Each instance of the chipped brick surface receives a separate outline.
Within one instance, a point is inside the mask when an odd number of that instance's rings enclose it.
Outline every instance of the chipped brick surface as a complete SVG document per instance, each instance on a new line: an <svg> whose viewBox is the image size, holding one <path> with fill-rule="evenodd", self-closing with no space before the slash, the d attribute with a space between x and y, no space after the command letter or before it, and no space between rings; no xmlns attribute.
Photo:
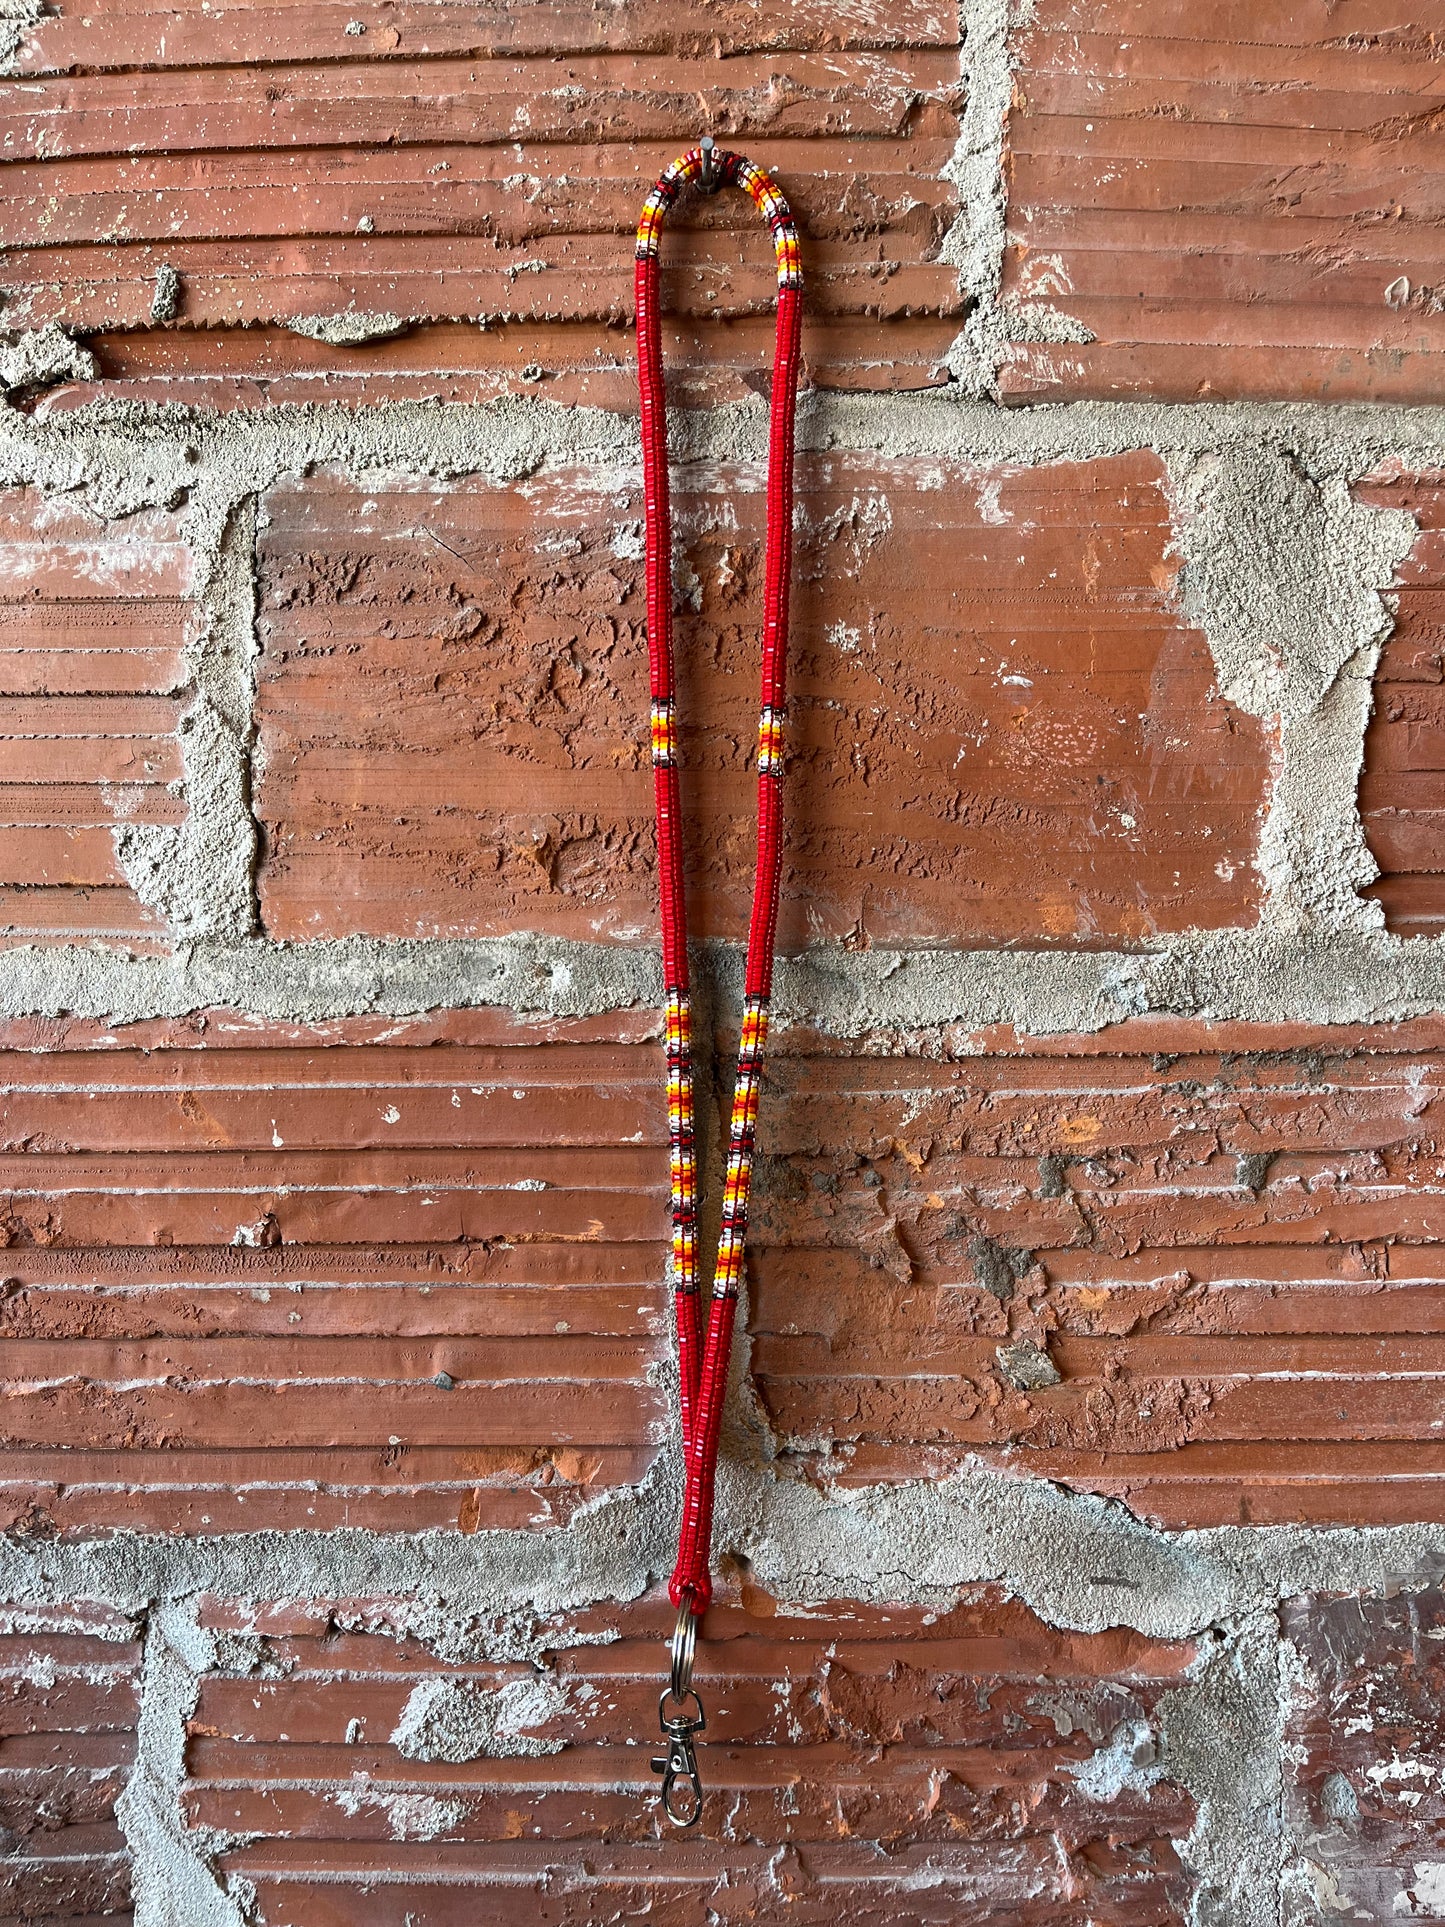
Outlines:
<svg viewBox="0 0 1445 1927"><path fill-rule="evenodd" d="M1373 712L1365 740L1358 802L1367 840L1382 876L1367 892L1383 905L1387 926L1403 935L1435 936L1445 929L1445 473L1396 471L1367 479L1356 491L1359 498L1379 506L1404 508L1416 519L1421 533L1401 569L1394 630L1386 643L1375 679Z"/></svg>
<svg viewBox="0 0 1445 1927"><path fill-rule="evenodd" d="M1002 387L1014 399L1130 395L1176 398L1311 396L1326 399L1438 400L1445 347L1441 217L1445 207L1436 122L1439 20L1431 7L1390 8L1365 0L1241 6L1042 0L1016 41L1017 91L1008 129L1008 240L1003 287L1006 302L1041 303L1070 315L1093 340L1018 341L1010 350Z"/></svg>
<svg viewBox="0 0 1445 1927"><path fill-rule="evenodd" d="M1115 1754L1152 1761L1157 1702L1184 1677L1194 1650L1125 1634L1061 1635L989 1590L946 1614L821 1601L792 1614L736 1573L719 1602L699 1681L710 1696L709 1763L719 1797L698 1835L659 1842L645 1808L647 1754L632 1743L654 1714L657 1653L672 1616L665 1599L528 1628L533 1658L459 1665L388 1629L382 1608L212 1614L261 1633L249 1675L207 1680L190 1726L188 1818L248 1838L225 1863L257 1884L269 1923L402 1923L408 1916L436 1927L477 1918L587 1924L637 1906L664 1922L837 1920L935 1927L981 1907L1035 1927L1072 1920L1181 1922L1184 1882L1172 1838L1188 1830L1192 1805L1167 1779L1129 1790L1109 1784ZM418 1758L403 1717L415 1693L441 1678L470 1695L513 1696L492 1752L461 1760Z"/></svg>
<svg viewBox="0 0 1445 1927"><path fill-rule="evenodd" d="M134 1759L140 1650L129 1625L101 1608L31 1614L9 1613L0 1622L0 1824L5 1849L0 1859L0 1917L88 1927L102 1919L128 1927L129 1872L114 1809Z"/></svg>
<svg viewBox="0 0 1445 1927"><path fill-rule="evenodd" d="M660 1404L646 1377L665 1337L663 1123L653 1017L636 1019L549 1027L462 1014L393 1026L280 1027L229 1021L74 1035L5 1056L7 1289L0 1311L12 1365L4 1500L10 1519L72 1534L123 1524L210 1534L275 1527L529 1525L565 1520L578 1500L641 1475ZM852 1054L785 1035L767 1082L751 1285L752 1373L782 1446L805 1470L852 1482L944 1471L973 1456L1117 1496L1166 1526L1439 1518L1440 1219L1432 1118L1445 1040L1438 1024L1366 1031L1150 1023L1030 1050L1002 1036L923 1039L913 1054ZM1019 1388L997 1352L1028 1340L1046 1354L1060 1382Z"/></svg>
<svg viewBox="0 0 1445 1927"><path fill-rule="evenodd" d="M1359 1921L1439 1918L1445 1899L1445 1856L1440 1845L1445 1807L1445 1598L1438 1587L1383 1599L1313 1596L1290 1602L1282 1623L1293 1654L1288 1735L1294 1764L1285 1790L1303 1841L1292 1922L1328 1918Z"/></svg>
<svg viewBox="0 0 1445 1927"><path fill-rule="evenodd" d="M1153 1022L1031 1049L1005 1038L941 1040L927 1055L855 1057L789 1040L771 1076L760 1129L768 1148L755 1243L752 1370L773 1423L805 1464L857 1481L947 1468L971 1453L1113 1495L1172 1527L1305 1519L1341 1523L1443 1516L1445 1457L1438 1431L1442 1298L1434 1109L1445 1035L1435 1023L1402 1031L1269 1030ZM1024 1338L1046 1349L1061 1382L1032 1390L1012 1384L996 1350Z"/></svg>
<svg viewBox="0 0 1445 1927"><path fill-rule="evenodd" d="M780 942L1131 941L1172 930L1253 923L1258 898L1253 858L1271 771L1271 732L1220 698L1206 641L1177 614L1161 465L1145 455L995 474L951 464L815 457L800 469L787 862ZM260 891L266 928L278 937L489 935L516 928L634 940L656 926L651 780L645 758L646 654L636 479L583 471L509 488L356 485L320 477L270 492L261 536L260 815L268 834ZM763 500L758 472L734 466L678 478L684 784L699 929L738 938L750 898L752 750Z"/></svg>

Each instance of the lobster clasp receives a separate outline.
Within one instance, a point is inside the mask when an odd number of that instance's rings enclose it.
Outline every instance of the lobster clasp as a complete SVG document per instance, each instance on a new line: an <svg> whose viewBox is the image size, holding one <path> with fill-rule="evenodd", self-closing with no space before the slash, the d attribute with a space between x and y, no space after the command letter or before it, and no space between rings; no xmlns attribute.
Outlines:
<svg viewBox="0 0 1445 1927"><path fill-rule="evenodd" d="M697 1824L703 1809L703 1792L692 1735L705 1727L705 1716L695 1691L688 1695L696 1709L695 1715L686 1711L686 1702L679 1703L682 1710L669 1716L666 1709L671 1693L670 1688L661 1695L660 1724L668 1745L665 1755L652 1758L652 1770L662 1774L661 1802L668 1821L681 1830Z"/></svg>
<svg viewBox="0 0 1445 1927"><path fill-rule="evenodd" d="M704 194L713 194L718 192L722 185L722 171L718 163L715 142L711 136L703 136L699 146L701 165L697 184Z"/></svg>
<svg viewBox="0 0 1445 1927"><path fill-rule="evenodd" d="M670 1675L659 1701L660 1729L667 1743L666 1754L652 1759L652 1770L663 1775L661 1794L662 1807L672 1825L683 1830L696 1824L703 1811L703 1793L693 1736L705 1729L705 1714L700 1697L691 1682L698 1624L690 1591L683 1596L672 1638Z"/></svg>

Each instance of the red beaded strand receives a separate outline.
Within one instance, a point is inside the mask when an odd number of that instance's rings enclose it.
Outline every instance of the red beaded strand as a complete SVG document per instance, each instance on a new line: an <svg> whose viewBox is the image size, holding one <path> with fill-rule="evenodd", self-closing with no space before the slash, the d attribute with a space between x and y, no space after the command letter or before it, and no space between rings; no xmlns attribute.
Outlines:
<svg viewBox="0 0 1445 1927"><path fill-rule="evenodd" d="M744 1247L754 1150L760 1066L767 1034L781 868L781 798L793 501L794 422L801 335L801 276L797 233L785 199L769 176L739 154L719 150L707 160L699 148L681 156L664 171L645 204L637 235L636 302L645 508L647 621L664 975L674 1286L686 1483L678 1555L669 1590L673 1603L701 1616L711 1599L710 1544L717 1456ZM660 234L667 213L686 185L701 179L710 164L709 185L744 187L770 226L776 250L779 293L770 419L765 586L758 761L758 853L747 948L743 1021L733 1099L721 1227L705 1336L701 1324L697 1236L697 1192L687 944L674 705L670 514L665 393L658 294Z"/></svg>

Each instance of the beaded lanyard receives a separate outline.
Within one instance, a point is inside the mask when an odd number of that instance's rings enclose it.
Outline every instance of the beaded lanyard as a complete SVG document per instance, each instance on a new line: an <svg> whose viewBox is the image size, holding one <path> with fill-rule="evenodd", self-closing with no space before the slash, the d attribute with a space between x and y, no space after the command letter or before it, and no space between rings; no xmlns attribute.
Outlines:
<svg viewBox="0 0 1445 1927"><path fill-rule="evenodd" d="M799 360L802 287L797 233L786 200L768 175L751 162L706 140L668 165L646 201L638 230L635 286L645 510L647 622L664 976L673 1266L685 1485L677 1561L668 1592L678 1610L669 1682L661 1697L660 1721L668 1752L652 1766L663 1775L662 1802L672 1824L689 1827L701 1817L702 1794L693 1741L706 1722L691 1675L698 1624L711 1598L710 1543L717 1457L748 1212L761 1060L768 1028L781 864L781 802L786 654L792 539L794 420ZM779 286L770 420L765 587L758 762L758 852L747 947L744 1002L718 1249L704 1340L701 1329L697 1234L697 1199L688 961L674 706L670 507L659 291L659 242L667 212L690 182L710 193L730 184L746 189L774 236Z"/></svg>

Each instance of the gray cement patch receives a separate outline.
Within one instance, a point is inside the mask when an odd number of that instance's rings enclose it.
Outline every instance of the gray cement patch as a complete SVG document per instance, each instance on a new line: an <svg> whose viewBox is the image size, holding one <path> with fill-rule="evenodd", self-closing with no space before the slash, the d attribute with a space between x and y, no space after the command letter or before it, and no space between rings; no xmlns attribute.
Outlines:
<svg viewBox="0 0 1445 1927"><path fill-rule="evenodd" d="M1154 1639L1180 1640L1310 1591L1385 1593L1436 1583L1445 1572L1445 1525L1370 1528L1234 1527L1172 1533L1150 1526L1115 1502L977 1465L944 1479L830 1490L733 1461L720 1481L716 1544L745 1554L762 1584L781 1601L836 1599L943 1604L982 1584L996 1584L1055 1626L1089 1633L1123 1625ZM663 1459L639 1486L603 1495L565 1528L400 1535L352 1529L235 1534L199 1539L120 1532L96 1541L0 1542L0 1604L29 1610L67 1601L102 1603L132 1614L206 1593L229 1599L401 1600L440 1607L452 1623L522 1614L544 1617L640 1596L671 1571L679 1481Z"/></svg>
<svg viewBox="0 0 1445 1927"><path fill-rule="evenodd" d="M8 400L20 401L44 389L68 381L94 380L99 372L93 355L52 320L40 328L0 337L0 388ZM0 16L0 52L4 49L5 27Z"/></svg>
<svg viewBox="0 0 1445 1927"><path fill-rule="evenodd" d="M209 1862L233 1843L229 1837L187 1827L180 1807L185 1781L186 1723L195 1710L202 1679L216 1665L215 1641L198 1626L194 1601L160 1601L149 1610L144 1653L136 1759L129 1781L117 1804L117 1817L130 1853L136 1927L246 1927L255 1917L244 1890L230 1889Z"/></svg>
<svg viewBox="0 0 1445 1927"><path fill-rule="evenodd" d="M1007 235L1006 136L1014 85L1010 35L1034 19L1034 0L960 0L961 59L964 105L958 141L943 176L954 186L960 210L940 250L940 258L958 267L960 290L971 302L967 318L946 359L960 392L976 398L993 397L1012 342L1087 342L1095 339L1088 327L1053 305L1040 301L1014 302L1003 297L1002 286Z"/></svg>
<svg viewBox="0 0 1445 1927"><path fill-rule="evenodd" d="M16 71L17 57L30 31L46 14L45 0L0 0L0 73L12 73Z"/></svg>
<svg viewBox="0 0 1445 1927"><path fill-rule="evenodd" d="M393 313L344 311L340 313L290 317L284 324L291 332L332 345L360 347L372 342L394 339L407 332L413 324L410 318Z"/></svg>
<svg viewBox="0 0 1445 1927"><path fill-rule="evenodd" d="M1353 1024L1399 1021L1445 1010L1445 939L1400 939L1379 931L1333 936L1246 931L1193 936L1140 952L843 950L829 945L778 960L774 1005L778 1025L802 1024L881 1052L977 1049L972 1033L996 1025L1011 1025L1021 1037L1096 1033L1134 1017L1167 1014L1213 1022ZM490 1007L562 1017L661 1005L661 973L656 951L520 934L498 939L386 943L360 939L299 945L195 942L167 956L135 956L97 946L18 946L0 952L0 1016L76 1016L125 1023L221 1008L305 1022L344 1016ZM740 996L742 952L719 945L714 967L726 997Z"/></svg>
<svg viewBox="0 0 1445 1927"><path fill-rule="evenodd" d="M834 1599L947 1603L988 1583L1024 1601L1049 1624L1086 1632L1127 1625L1155 1639L1201 1642L1189 1681L1160 1702L1153 1736L1130 1731L1126 1758L1112 1738L1080 1776L1094 1799L1167 1777L1193 1795L1198 1819L1179 1850L1198 1880L1190 1917L1197 1927L1275 1927L1287 1868L1302 1858L1282 1816L1284 1662L1275 1611L1281 1599L1307 1592L1388 1593L1434 1583L1445 1570L1445 1527L1329 1529L1240 1527L1170 1534L1146 1525L1116 1503L978 1466L949 1479L829 1492L734 1462L720 1492L717 1543L749 1558L754 1573L784 1607ZM452 1654L486 1652L491 1624L502 1658L572 1644L565 1618L583 1606L633 1599L659 1582L671 1559L679 1483L662 1460L638 1488L604 1496L566 1528L406 1536L344 1531L247 1534L204 1540L119 1533L103 1541L0 1542L0 1602L32 1618L53 1601L97 1601L148 1620L137 1761L119 1811L135 1867L137 1927L241 1927L254 1916L245 1882L223 1882L212 1863L236 1841L184 1824L184 1733L205 1675L234 1669L234 1658L196 1625L199 1594L235 1601L338 1600L353 1621L375 1600L391 1624ZM410 1702L394 1737L406 1757L443 1760L552 1750L531 1731L558 1711L554 1685L523 1682L479 1698L436 1680ZM428 1816L398 1814L413 1831Z"/></svg>
<svg viewBox="0 0 1445 1927"><path fill-rule="evenodd" d="M566 1709L566 1694L554 1679L541 1673L493 1688L463 1680L435 1676L420 1683L409 1696L390 1741L406 1759L463 1763L482 1757L505 1758L540 1757L565 1750L562 1740L539 1737L532 1729L546 1724Z"/></svg>

